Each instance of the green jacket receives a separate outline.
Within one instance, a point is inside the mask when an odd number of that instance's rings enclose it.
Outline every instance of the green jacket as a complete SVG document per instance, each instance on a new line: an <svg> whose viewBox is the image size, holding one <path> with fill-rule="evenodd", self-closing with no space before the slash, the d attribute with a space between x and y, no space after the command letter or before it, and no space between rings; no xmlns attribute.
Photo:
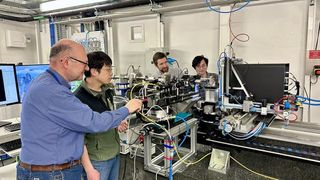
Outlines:
<svg viewBox="0 0 320 180"><path fill-rule="evenodd" d="M85 143L88 150L88 153L91 160L102 161L108 160L113 158L120 153L120 140L119 135L117 129L114 128L102 133L86 134L85 137ZM78 97L83 103L88 105L93 111L100 112L109 111L113 109L113 90L109 89L107 86L103 87L101 92L97 92L89 89L86 84L84 80L83 82L74 93L76 97Z"/></svg>

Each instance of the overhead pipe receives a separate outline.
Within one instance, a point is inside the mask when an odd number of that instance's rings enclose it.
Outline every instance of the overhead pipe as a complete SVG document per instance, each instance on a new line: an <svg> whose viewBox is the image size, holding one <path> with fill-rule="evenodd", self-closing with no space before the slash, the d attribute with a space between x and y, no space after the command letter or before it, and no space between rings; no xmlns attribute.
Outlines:
<svg viewBox="0 0 320 180"><path fill-rule="evenodd" d="M20 22L28 22L36 20L32 17L19 17L13 16L2 14L0 14L0 18L3 19L15 21Z"/></svg>
<svg viewBox="0 0 320 180"><path fill-rule="evenodd" d="M83 22L90 22L99 20L103 20L121 18L137 16L154 14L159 13L177 11L195 9L207 7L207 4L203 2L200 2L196 3L191 3L182 5L167 7L152 8L148 10L139 11L135 11L126 13L118 13L103 15L92 17L85 18L73 19L62 21L57 21L54 23L59 24L73 24ZM211 2L212 7L213 6L224 6L229 5L234 3L234 0L230 0L226 1L219 1ZM246 2L246 0L241 0L238 2ZM254 1L259 1L257 0L251 0Z"/></svg>
<svg viewBox="0 0 320 180"><path fill-rule="evenodd" d="M55 12L41 13L40 15L42 16L49 17L53 16L58 17L63 17L68 16L79 15L79 13L95 12L96 10L105 11L114 9L118 9L123 8L136 6L150 4L150 0L125 0L118 2L111 2L106 4L96 5L88 7L84 7L80 8L67 10ZM169 0L153 0L153 2L158 3L167 1L171 1Z"/></svg>
<svg viewBox="0 0 320 180"><path fill-rule="evenodd" d="M58 21L54 23L58 24L69 24L81 22L88 22L92 21L109 19L122 18L132 16L148 15L149 14L166 12L186 10L201 8L206 7L206 3L202 2L200 3L193 3L185 5L174 6L170 7L152 8L151 10L138 12L131 12L124 14L112 14L86 18L76 19L65 21ZM106 4L80 8L76 9L57 12L48 13L44 14L39 14L39 17L43 18L46 17L53 17L51 16L60 17L78 15L81 13L94 12L97 10L105 11L108 10L123 8L141 5L149 4L151 0L128 0L122 2L110 3ZM33 21L39 19L36 17L19 17L10 15L2 14L0 12L0 18L21 22L26 22ZM229 0L227 1L219 1L211 2L211 6L223 6L233 4L235 0ZM270 1L264 3L273 3L289 1L298 1L296 0L280 0L272 2ZM169 1L171 0L152 0L156 3ZM247 0L239 0L238 3L247 2ZM250 0L253 1L260 1L258 0Z"/></svg>
<svg viewBox="0 0 320 180"><path fill-rule="evenodd" d="M24 15L34 15L37 14L33 11L29 9L14 7L12 7L5 5L0 4L0 11L6 12L8 13L12 13Z"/></svg>
<svg viewBox="0 0 320 180"><path fill-rule="evenodd" d="M121 8L131 7L134 6L145 5L150 3L150 0L126 0L126 1L110 3L105 4L101 5L97 5L88 7L84 7L80 8L67 10L63 11L47 13L43 14L37 14L37 16L33 17L19 17L11 15L0 13L0 18L21 22L26 22L33 21L38 19L38 17L44 18L48 18L53 16L58 17L62 17L69 16L78 15L81 13L91 13L96 11L97 10L103 11ZM153 2L157 3L162 2L169 1L171 0L153 0ZM2 0L0 0L1 3Z"/></svg>

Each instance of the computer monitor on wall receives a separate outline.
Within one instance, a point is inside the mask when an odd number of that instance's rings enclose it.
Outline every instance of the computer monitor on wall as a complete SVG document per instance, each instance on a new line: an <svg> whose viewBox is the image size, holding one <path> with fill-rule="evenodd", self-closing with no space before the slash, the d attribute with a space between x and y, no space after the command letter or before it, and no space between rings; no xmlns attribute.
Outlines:
<svg viewBox="0 0 320 180"><path fill-rule="evenodd" d="M15 65L13 64L0 64L0 106L7 105L15 104L20 102L20 98L19 97L17 81L16 74Z"/></svg>
<svg viewBox="0 0 320 180"><path fill-rule="evenodd" d="M21 101L22 101L24 96L27 91L29 86L32 81L33 80L49 68L49 65L47 64L34 64L30 65L17 65L16 68L16 72L18 84L19 93Z"/></svg>

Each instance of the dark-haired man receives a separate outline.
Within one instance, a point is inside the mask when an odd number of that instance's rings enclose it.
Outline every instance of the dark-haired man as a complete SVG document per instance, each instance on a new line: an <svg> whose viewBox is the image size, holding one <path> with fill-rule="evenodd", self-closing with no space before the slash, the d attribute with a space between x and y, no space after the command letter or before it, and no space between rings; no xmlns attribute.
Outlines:
<svg viewBox="0 0 320 180"><path fill-rule="evenodd" d="M183 75L181 70L178 68L172 68L174 67L169 68L168 59L167 61L167 56L162 52L156 52L153 56L153 63L157 68L159 71L158 70L154 76L157 77L155 78L161 77L166 74L170 75L171 77L171 79L177 79L181 77Z"/></svg>
<svg viewBox="0 0 320 180"><path fill-rule="evenodd" d="M97 177L101 180L118 179L120 163L119 157L120 147L120 140L118 130L125 130L127 127L126 121L122 121L121 125L117 128L112 128L105 132L97 133L90 133L85 135L85 149L82 157L82 161L86 174L83 179L96 179ZM109 111L113 110L113 97L114 93L108 84L110 83L112 75L112 60L108 55L100 51L87 54L89 70L84 72L85 78L81 85L74 93L81 101L89 106L93 110L98 112Z"/></svg>
<svg viewBox="0 0 320 180"><path fill-rule="evenodd" d="M59 41L51 48L50 55L50 68L31 83L22 103L21 122L21 135L22 145L20 157L20 161L17 167L17 179L49 179L47 180L60 179L77 180L81 179L83 168L80 162L80 158L83 153L84 141L84 133L102 132L118 126L130 113L140 110L142 104L140 100L132 100L127 103L126 106L114 111L105 111L101 113L95 112L88 106L84 104L71 93L68 82L81 79L85 70L89 70L87 56L83 47L79 44L73 41L64 39Z"/></svg>
<svg viewBox="0 0 320 180"><path fill-rule="evenodd" d="M218 75L215 73L211 73L207 72L208 64L208 59L202 55L195 57L192 62L192 67L196 70L197 74L200 78L213 78L216 83L218 82Z"/></svg>

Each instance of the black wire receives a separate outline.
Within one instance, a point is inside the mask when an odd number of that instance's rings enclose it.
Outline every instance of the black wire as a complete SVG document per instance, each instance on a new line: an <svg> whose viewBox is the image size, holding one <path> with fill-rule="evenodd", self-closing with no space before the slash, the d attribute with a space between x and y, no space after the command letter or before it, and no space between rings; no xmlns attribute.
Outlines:
<svg viewBox="0 0 320 180"><path fill-rule="evenodd" d="M306 89L304 85L304 90L306 94L306 96L309 100L309 97ZM305 98L305 100L303 102L307 100Z"/></svg>
<svg viewBox="0 0 320 180"><path fill-rule="evenodd" d="M289 91L293 90L293 88L297 87L295 86L294 86L287 91Z"/></svg>
<svg viewBox="0 0 320 180"><path fill-rule="evenodd" d="M292 76L294 78L289 77L290 80L294 81L296 89L296 95L299 95L300 89L300 83L297 79L293 73L289 72ZM291 91L293 88L292 86L292 88L287 91ZM288 87L289 89L290 84Z"/></svg>
<svg viewBox="0 0 320 180"><path fill-rule="evenodd" d="M308 107L308 122L312 121L311 120L311 108L310 99L307 100L309 100ZM309 94L311 99L311 95L312 85L311 83L312 83L311 79L311 75L310 74L309 83Z"/></svg>
<svg viewBox="0 0 320 180"><path fill-rule="evenodd" d="M127 145L129 145L130 146L134 144L138 141L140 136L136 137L138 138L132 143Z"/></svg>
<svg viewBox="0 0 320 180"><path fill-rule="evenodd" d="M303 86L304 90L305 93L307 98L309 98L309 96L305 86ZM293 73L289 72L293 77L297 82L297 79ZM304 102L307 100L305 99L302 101Z"/></svg>
<svg viewBox="0 0 320 180"><path fill-rule="evenodd" d="M180 69L180 67L178 61L177 60L175 61L179 69Z"/></svg>
<svg viewBox="0 0 320 180"><path fill-rule="evenodd" d="M318 30L316 43L315 46L315 50L317 50L319 37L320 29L320 21L319 23Z"/></svg>
<svg viewBox="0 0 320 180"><path fill-rule="evenodd" d="M297 79L293 73L289 72L293 77L297 82Z"/></svg>

